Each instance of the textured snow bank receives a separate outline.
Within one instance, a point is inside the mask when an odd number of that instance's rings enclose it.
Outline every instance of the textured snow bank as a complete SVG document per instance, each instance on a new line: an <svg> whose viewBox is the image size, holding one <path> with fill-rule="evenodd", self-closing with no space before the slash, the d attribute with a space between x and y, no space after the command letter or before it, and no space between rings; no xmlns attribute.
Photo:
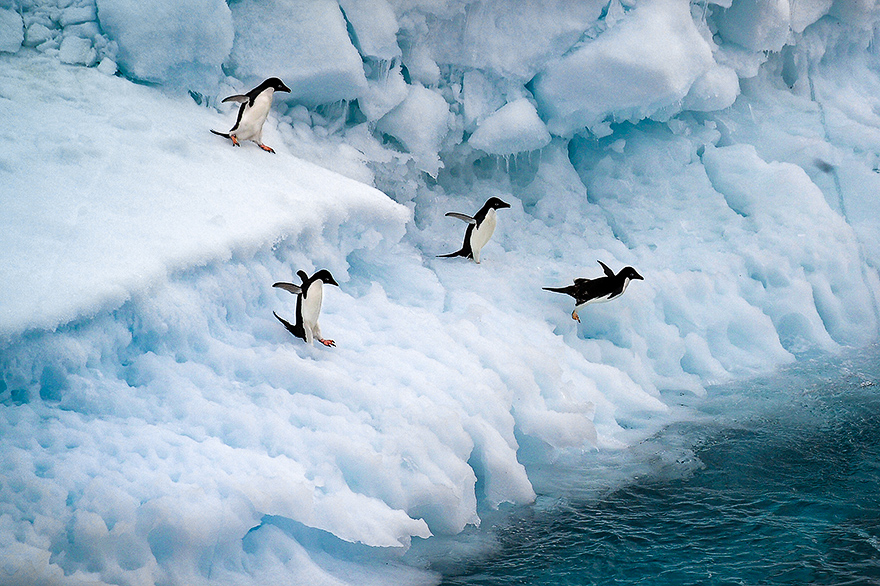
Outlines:
<svg viewBox="0 0 880 586"><path fill-rule="evenodd" d="M47 59L23 59L5 58L2 75L8 119L1 132L10 146L2 155L4 211L0 238L4 252L0 335L9 336L30 328L51 328L102 309L118 307L134 291L154 287L175 271L269 245L283 235L333 229L357 216L391 233L401 234L407 211L376 190L287 155L270 118L264 140L277 146L278 156L270 157L249 143L238 149L206 131L210 128L228 129L234 122L234 111L222 116L196 105L187 98L171 99L156 92L92 70L69 70ZM26 170L18 162L29 161Z"/></svg>

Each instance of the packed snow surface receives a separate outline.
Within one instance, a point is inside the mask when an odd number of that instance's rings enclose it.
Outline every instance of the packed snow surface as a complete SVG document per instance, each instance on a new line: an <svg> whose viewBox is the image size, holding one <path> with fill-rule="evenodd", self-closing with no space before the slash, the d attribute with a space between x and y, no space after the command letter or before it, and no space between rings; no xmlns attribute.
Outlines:
<svg viewBox="0 0 880 586"><path fill-rule="evenodd" d="M716 383L763 373L805 356L864 345L877 338L880 278L880 60L874 40L880 16L874 3L645 0L577 3L403 0L272 2L201 0L0 0L0 434L0 584L435 584L437 561L482 547L473 530L493 511L532 503L559 466L618 477L596 459L640 457L633 447L682 415L682 397L702 397ZM310 346L291 336L272 314L294 320L296 297L271 285L328 268L340 285L324 287L321 329L338 347ZM262 137L276 155L209 133L231 129L239 105L220 102L271 76L281 77L293 92L277 95ZM612 303L588 306L572 321L573 298L543 290L602 275L598 260L617 270L630 264L644 276ZM460 248L466 225L445 213L473 214L493 195L509 203L479 263L436 256Z"/></svg>

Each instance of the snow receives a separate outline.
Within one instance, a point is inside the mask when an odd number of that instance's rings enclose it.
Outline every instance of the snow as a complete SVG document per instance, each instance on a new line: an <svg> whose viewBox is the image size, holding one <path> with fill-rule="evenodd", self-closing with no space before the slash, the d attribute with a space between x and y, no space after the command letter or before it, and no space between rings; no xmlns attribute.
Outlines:
<svg viewBox="0 0 880 586"><path fill-rule="evenodd" d="M33 199L21 197L7 202L2 246L12 263L2 286L4 302L0 316L0 335L10 335L32 327L51 329L81 316L120 306L133 291L149 289L179 269L231 257L234 250L270 245L279 238L296 235L304 222L327 227L343 222L349 213L368 214L381 223L386 216L401 224L408 212L374 189L320 169L284 154L268 159L250 143L241 148L243 156L227 142L207 132L208 127L226 129L234 123L234 110L223 116L190 102L181 107L165 96L153 97L143 88L93 70L60 69L54 62L34 59L31 66L39 75L33 77L12 66L3 72L5 87L9 88L9 122L3 132L11 147L4 155L4 184L8 194L41 194ZM346 194L329 204L314 195L318 188ZM28 160L29 173L14 172L15 161ZM66 100L58 100L54 87L64 88ZM27 134L31 141L16 140Z"/></svg>
<svg viewBox="0 0 880 586"><path fill-rule="evenodd" d="M645 467L641 442L685 415L681 403L713 392L713 386L876 340L880 323L880 55L873 40L880 18L873 3L686 2L675 0L600 3L403 0L276 2L194 0L137 4L126 0L0 0L0 210L0 584L436 584L445 557L476 555L491 539L492 514L533 503L567 466L586 483L614 482ZM325 290L320 328L338 347L308 346L288 334L271 313L292 319L296 299L271 283L326 267L341 285ZM219 102L272 75L295 91L277 96L262 135L276 155L212 135L233 126L238 105ZM603 274L597 259L617 270L630 264L644 276L613 303L591 306L572 321L573 299L541 289ZM480 263L435 257L459 247L463 225L444 216L449 211L473 213L492 195L508 202Z"/></svg>

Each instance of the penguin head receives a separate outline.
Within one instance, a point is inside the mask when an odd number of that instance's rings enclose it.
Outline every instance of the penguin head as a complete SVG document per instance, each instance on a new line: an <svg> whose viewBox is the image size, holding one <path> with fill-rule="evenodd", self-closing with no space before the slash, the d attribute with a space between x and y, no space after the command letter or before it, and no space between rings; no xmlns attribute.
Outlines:
<svg viewBox="0 0 880 586"><path fill-rule="evenodd" d="M496 197L491 197L485 204L486 209L494 209L511 208L510 204L507 203Z"/></svg>
<svg viewBox="0 0 880 586"><path fill-rule="evenodd" d="M631 280L645 280L632 266L624 267L618 275Z"/></svg>
<svg viewBox="0 0 880 586"><path fill-rule="evenodd" d="M288 92L292 91L277 77L273 77L266 80L260 85L267 89L270 88L275 91Z"/></svg>
<svg viewBox="0 0 880 586"><path fill-rule="evenodd" d="M315 273L312 277L312 281L320 280L325 284L339 286L331 274L327 269L321 269Z"/></svg>

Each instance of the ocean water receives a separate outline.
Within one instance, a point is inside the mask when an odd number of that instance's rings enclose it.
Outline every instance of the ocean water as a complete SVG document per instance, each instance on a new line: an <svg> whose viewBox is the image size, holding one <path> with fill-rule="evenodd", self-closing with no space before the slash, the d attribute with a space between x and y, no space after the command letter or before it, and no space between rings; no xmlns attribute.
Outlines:
<svg viewBox="0 0 880 586"><path fill-rule="evenodd" d="M631 453L606 460L583 461L582 469L546 478L536 505L501 516L480 530L492 544L482 556L470 562L435 564L444 575L443 585L729 584L837 584L880 585L880 351L873 347L841 358L807 360L772 377L711 389L707 398L682 406L693 416L685 423L673 424ZM626 480L626 470L641 455L645 465ZM621 468L619 480L608 481L616 467ZM578 471L584 486L578 488Z"/></svg>

